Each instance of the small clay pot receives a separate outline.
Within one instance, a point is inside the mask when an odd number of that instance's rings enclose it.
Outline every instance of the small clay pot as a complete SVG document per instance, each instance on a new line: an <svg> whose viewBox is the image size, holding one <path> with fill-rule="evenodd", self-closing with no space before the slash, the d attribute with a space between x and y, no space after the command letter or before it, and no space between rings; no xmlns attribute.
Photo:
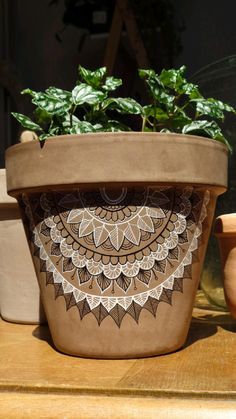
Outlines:
<svg viewBox="0 0 236 419"><path fill-rule="evenodd" d="M40 302L40 298L39 289L35 272L24 230L18 205L16 200L7 195L6 186L6 178L5 169L0 169L0 235L1 239L0 244L0 259L1 263L0 276L0 307L1 317L7 321L19 323L28 323L37 324L45 320L42 306Z"/></svg>
<svg viewBox="0 0 236 419"><path fill-rule="evenodd" d="M216 220L215 225L214 232L216 237L217 237L220 250L221 263L222 267L225 298L227 304L233 317L236 318L236 213L232 213L219 216Z"/></svg>

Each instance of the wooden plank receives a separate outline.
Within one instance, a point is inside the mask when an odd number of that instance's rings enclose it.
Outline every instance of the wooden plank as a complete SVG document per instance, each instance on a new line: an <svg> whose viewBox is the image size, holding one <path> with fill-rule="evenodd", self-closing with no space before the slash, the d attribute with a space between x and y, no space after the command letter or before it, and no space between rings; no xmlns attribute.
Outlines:
<svg viewBox="0 0 236 419"><path fill-rule="evenodd" d="M117 4L119 8L121 15L126 27L129 39L137 61L139 68L149 68L150 64L148 58L138 27L134 14L129 4L128 0L117 0Z"/></svg>
<svg viewBox="0 0 236 419"><path fill-rule="evenodd" d="M1 355L0 370L0 390L12 392L13 390L50 393L57 392L65 394L75 393L80 394L120 396L160 397L191 398L201 397L218 399L223 398L236 400L236 324L227 313L212 312L203 310L195 311L187 343L184 348L178 352L163 356L143 359L125 360L99 360L78 358L61 354L54 349L51 342L47 326L18 325L0 321L0 351Z"/></svg>
<svg viewBox="0 0 236 419"><path fill-rule="evenodd" d="M236 415L236 402L219 400L206 400L166 399L126 397L89 396L59 395L12 393L0 393L0 418L3 419L31 419L46 418L55 419L59 418L74 419L101 419L133 419L137 418L148 419L208 419L235 419Z"/></svg>
<svg viewBox="0 0 236 419"><path fill-rule="evenodd" d="M138 27L135 17L131 8L129 5L128 0L117 0L110 31L108 38L105 54L104 60L104 64L107 68L108 74L112 74L114 68L115 62L117 55L123 24L125 24L129 40L139 67L144 68L148 68L150 65L148 58Z"/></svg>
<svg viewBox="0 0 236 419"><path fill-rule="evenodd" d="M105 54L104 59L104 66L106 66L108 75L109 74L110 76L113 72L114 67L120 40L121 33L123 25L123 21L120 12L118 5L116 4L111 27L107 42Z"/></svg>

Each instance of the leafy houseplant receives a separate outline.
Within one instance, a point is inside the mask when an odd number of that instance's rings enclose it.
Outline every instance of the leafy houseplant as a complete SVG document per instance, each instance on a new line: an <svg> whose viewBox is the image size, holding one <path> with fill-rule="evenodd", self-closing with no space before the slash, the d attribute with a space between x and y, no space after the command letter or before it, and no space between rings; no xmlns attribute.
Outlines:
<svg viewBox="0 0 236 419"><path fill-rule="evenodd" d="M178 70L163 70L159 76L152 70L139 70L139 74L146 82L151 99L151 103L143 107L137 101L131 98L110 97L110 93L116 90L122 83L121 79L106 76L106 68L102 67L95 71L91 71L79 66L79 79L74 89L70 92L50 86L45 92L35 92L30 89L23 90L21 94L29 94L32 98L32 103L36 106L35 113L35 122L20 113L12 113L21 124L25 128L39 132L39 140L42 141L51 136L67 134L79 134L91 132L127 131L131 128L120 122L120 118L114 119L112 114L140 114L142 121L142 125L139 130L146 131L157 131L201 135L221 141L230 147L219 126L215 120L223 120L225 112L236 112L231 106L213 98L205 99L199 91L197 85L188 82L184 76L185 69L184 65Z"/></svg>
<svg viewBox="0 0 236 419"><path fill-rule="evenodd" d="M228 143L216 121L223 119L224 112L234 112L233 108L216 100L203 98L196 86L186 81L183 67L178 70L163 70L159 76L153 70L139 70L140 75L146 82L151 98L150 103L143 106L133 99L111 96L112 92L121 84L121 80L106 76L104 67L93 72L79 67L80 80L71 93L52 87L40 93L27 89L23 92L31 95L35 107L34 121L20 114L14 114L24 128L37 131L42 147L35 141L9 147L6 154L8 192L19 200L34 261L50 330L56 347L63 352L83 356L117 358L147 356L170 352L182 346L185 342L217 197L226 190ZM140 132L133 132L124 119L131 114L135 124L140 123Z"/></svg>

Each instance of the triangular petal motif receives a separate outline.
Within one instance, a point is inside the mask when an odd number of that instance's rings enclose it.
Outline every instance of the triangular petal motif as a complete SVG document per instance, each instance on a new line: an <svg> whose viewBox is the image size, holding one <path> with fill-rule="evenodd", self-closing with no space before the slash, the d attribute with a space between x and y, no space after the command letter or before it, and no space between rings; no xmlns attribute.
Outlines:
<svg viewBox="0 0 236 419"><path fill-rule="evenodd" d="M90 234L94 231L94 227L93 223L91 219L90 220L84 219L81 223L79 229L79 236L82 237L86 236Z"/></svg>
<svg viewBox="0 0 236 419"><path fill-rule="evenodd" d="M83 217L84 210L82 209L75 208L77 209L72 209L69 213L68 217L67 218L67 222L70 223L77 223L82 221Z"/></svg>
<svg viewBox="0 0 236 419"><path fill-rule="evenodd" d="M139 245L141 236L141 234L140 229L136 226L138 225L129 224L125 230L124 231L124 236L125 236L127 240L136 245Z"/></svg>
<svg viewBox="0 0 236 419"><path fill-rule="evenodd" d="M125 275L121 275L116 279L116 283L123 291L127 292L127 291L129 288L131 284L131 278L125 276Z"/></svg>
<svg viewBox="0 0 236 419"><path fill-rule="evenodd" d="M159 207L150 207L148 208L147 209L147 213L150 217L155 218L165 218L166 216L163 210Z"/></svg>
<svg viewBox="0 0 236 419"><path fill-rule="evenodd" d="M144 215L146 216L139 217L138 222L138 227L143 230L149 232L154 232L154 227L152 219L148 215Z"/></svg>
<svg viewBox="0 0 236 419"><path fill-rule="evenodd" d="M150 196L150 200L154 207L163 207L161 206L165 205L170 202L169 198L164 194L158 191L156 191Z"/></svg>
<svg viewBox="0 0 236 419"><path fill-rule="evenodd" d="M192 208L191 203L189 200L189 199L182 195L181 198L180 211L179 211L181 215L184 215L182 216L187 217L190 213Z"/></svg>
<svg viewBox="0 0 236 419"><path fill-rule="evenodd" d="M116 225L110 233L109 236L111 243L115 248L117 251L121 248L124 238L124 232L117 226Z"/></svg>
<svg viewBox="0 0 236 419"><path fill-rule="evenodd" d="M139 280L147 285L149 284L151 276L151 272L150 271L140 270L140 271L137 275L137 277Z"/></svg>
<svg viewBox="0 0 236 419"><path fill-rule="evenodd" d="M109 233L106 229L104 225L96 227L95 228L93 234L95 246L97 247L104 243L107 239L109 235Z"/></svg>
<svg viewBox="0 0 236 419"><path fill-rule="evenodd" d="M119 328L121 326L122 320L126 313L126 312L123 307L122 307L118 304L116 304L112 309L110 312L110 316L113 318Z"/></svg>
<svg viewBox="0 0 236 419"><path fill-rule="evenodd" d="M99 276L98 274L97 281L97 283L101 290L103 291L110 287L111 283L111 279L108 279L102 272Z"/></svg>
<svg viewBox="0 0 236 419"><path fill-rule="evenodd" d="M100 303L96 308L94 308L92 312L96 318L99 326L100 326L101 323L109 314L105 307Z"/></svg>

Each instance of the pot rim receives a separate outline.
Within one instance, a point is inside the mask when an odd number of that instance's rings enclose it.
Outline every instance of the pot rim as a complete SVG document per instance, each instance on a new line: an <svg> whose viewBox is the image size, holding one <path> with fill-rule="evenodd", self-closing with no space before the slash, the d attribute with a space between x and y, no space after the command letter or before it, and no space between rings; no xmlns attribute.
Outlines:
<svg viewBox="0 0 236 419"><path fill-rule="evenodd" d="M215 140L191 135L170 133L120 132L112 133L106 132L75 135L63 135L49 138L42 147L35 141L11 146L6 152L7 186L9 195L16 196L24 190L39 190L42 186L48 189L67 189L72 186L94 186L108 184L115 186L127 184L179 184L184 185L194 184L199 186L218 187L218 194L226 190L227 182L227 171L228 151L225 145Z"/></svg>

